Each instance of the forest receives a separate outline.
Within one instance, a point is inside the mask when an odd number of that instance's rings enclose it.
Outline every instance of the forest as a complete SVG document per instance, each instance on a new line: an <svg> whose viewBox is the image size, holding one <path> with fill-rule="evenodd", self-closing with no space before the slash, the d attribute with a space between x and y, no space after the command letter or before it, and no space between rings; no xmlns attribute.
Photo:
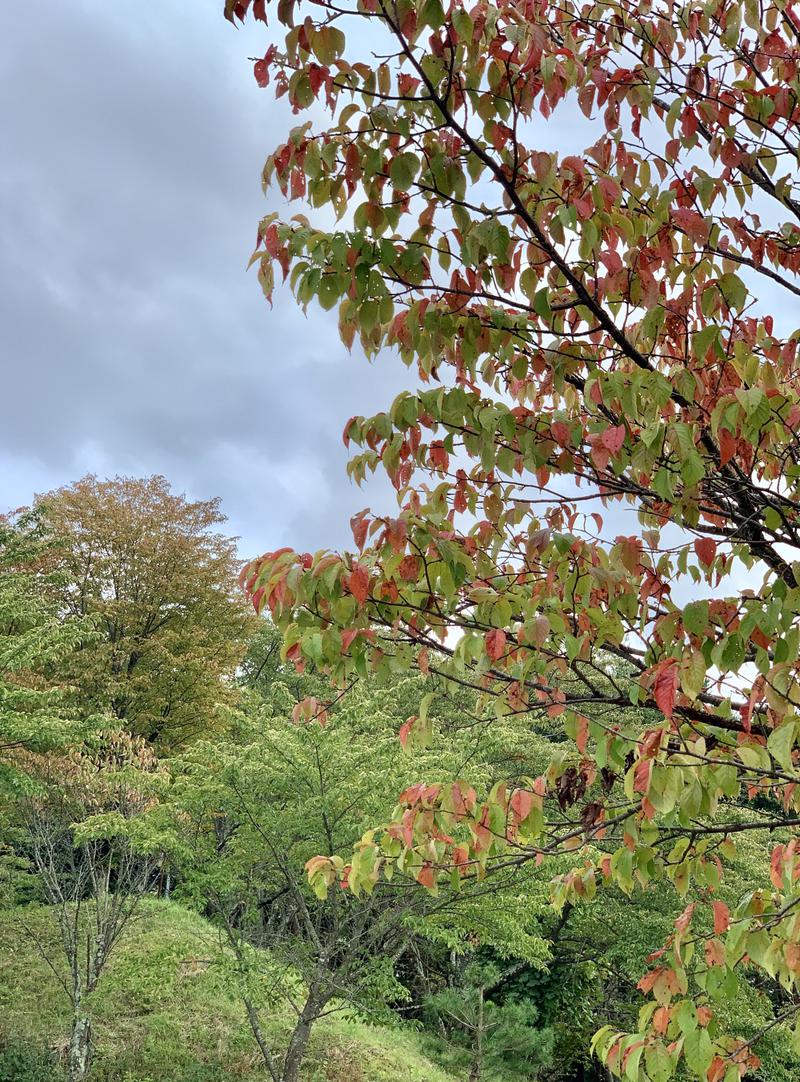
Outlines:
<svg viewBox="0 0 800 1082"><path fill-rule="evenodd" d="M189 502L162 478L99 480L89 476L6 518L0 536L2 815L0 1078L45 1082L58 1079L209 1081L213 1079L332 1080L602 1080L608 1076L589 1049L599 1027L630 1028L643 1006L640 975L691 899L715 890L714 918L721 921L753 883L769 879L770 847L754 840L740 846L721 883L713 861L700 884L668 892L647 887L647 865L628 862L627 879L597 893L587 880L582 897L554 908L551 881L574 864L575 855L504 867L425 891L406 870L360 891L313 889L315 862L342 861L365 838L453 777L461 779L457 799L465 804L573 760L575 745L558 717L501 716L473 690L419 670L391 680L355 677L335 695L315 664L298 667L285 659L274 622L255 616L237 581L240 566L217 501ZM774 1024L791 1001L790 991L748 972L725 1011L748 1039L762 1031L760 1077L789 1082L800 1066L784 1026ZM573 767L541 810L549 824L588 824L580 777ZM520 787L510 799L516 816L533 808ZM608 682L631 684L631 674L609 662ZM595 787L608 793L616 781L606 766ZM656 724L642 708L637 725ZM765 801L761 816L777 815Z"/></svg>
<svg viewBox="0 0 800 1082"><path fill-rule="evenodd" d="M800 320L800 15L791 0L562 0L224 0L219 34L258 30L265 50L246 61L284 128L262 171L267 204L250 262L268 304L331 314L344 345L366 364L396 365L405 385L383 412L342 418L348 478L378 500L349 519L352 546L321 548L242 553L218 498L190 498L163 476L84 476L5 512L0 533L0 1082L200 1082L265 1079L269 1082L792 1082L800 1076ZM286 436L300 447L322 419L302 414ZM253 381L283 378L266 362Z"/></svg>

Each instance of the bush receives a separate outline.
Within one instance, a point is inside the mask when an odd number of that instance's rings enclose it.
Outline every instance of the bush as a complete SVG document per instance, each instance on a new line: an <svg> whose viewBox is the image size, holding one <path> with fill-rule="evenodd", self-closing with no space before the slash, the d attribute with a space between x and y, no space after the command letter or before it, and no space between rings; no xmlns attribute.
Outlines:
<svg viewBox="0 0 800 1082"><path fill-rule="evenodd" d="M63 1076L53 1055L47 1049L31 1047L21 1042L10 1042L0 1046L0 1082L61 1082Z"/></svg>

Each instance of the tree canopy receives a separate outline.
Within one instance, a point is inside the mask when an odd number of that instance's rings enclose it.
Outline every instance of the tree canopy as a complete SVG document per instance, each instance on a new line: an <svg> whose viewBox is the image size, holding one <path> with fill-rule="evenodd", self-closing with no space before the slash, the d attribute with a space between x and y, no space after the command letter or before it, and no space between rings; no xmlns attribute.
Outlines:
<svg viewBox="0 0 800 1082"><path fill-rule="evenodd" d="M784 0L574 3L365 0L349 3L226 0L227 18L265 21L269 41L253 75L305 116L268 157L263 179L311 211L262 220L253 257L266 296L273 297L276 264L300 304L337 308L342 338L368 355L393 351L409 367L409 386L384 413L345 421L353 478L383 469L398 492L396 514L362 512L353 518L353 552L266 553L243 576L257 609L268 608L282 631L287 659L323 667L338 684L358 673L398 674L416 668L473 685L495 702L497 714L549 715L569 738L541 773L477 795L455 781L409 789L393 822L358 846L347 880L355 890L396 862L426 885L569 851L575 861L554 889L558 905L573 904L611 883L626 892L665 878L682 895L697 890L639 983L646 999L635 1031L602 1030L594 1045L616 1076L661 1082L683 1069L708 1082L733 1082L757 1064L752 1040L743 1040L722 1008L751 966L787 990L786 1019L798 1012L797 757L800 650L800 486L798 332L790 317L800 291L800 195L796 178L800 17ZM730 908L717 894L740 837L752 832L769 840L771 873ZM409 720L406 736L428 725L424 707Z"/></svg>
<svg viewBox="0 0 800 1082"><path fill-rule="evenodd" d="M75 702L74 689L65 684L64 671L76 650L92 639L94 630L89 620L77 618L63 620L54 604L48 600L46 595L54 580L38 572L37 565L44 549L53 542L39 516L23 513L0 518L0 792L7 786L13 790L29 781L28 756L62 749L85 736L95 720L80 713Z"/></svg>
<svg viewBox="0 0 800 1082"><path fill-rule="evenodd" d="M72 485L36 498L36 506L55 539L42 558L42 565L58 577L52 592L53 601L67 614L94 619L100 635L76 655L69 676L79 688L85 709L105 711L130 731L149 740L175 746L219 723L219 712L228 700L233 677L244 652L252 618L235 584L240 563L234 541L216 529L225 521L217 500L193 501L173 492L164 477L99 479L89 476Z"/></svg>

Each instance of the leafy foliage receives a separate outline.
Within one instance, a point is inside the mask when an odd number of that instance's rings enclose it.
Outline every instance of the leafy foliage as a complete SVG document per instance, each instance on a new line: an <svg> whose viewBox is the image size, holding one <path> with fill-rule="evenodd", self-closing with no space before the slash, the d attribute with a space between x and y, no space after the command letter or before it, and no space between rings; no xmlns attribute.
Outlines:
<svg viewBox="0 0 800 1082"><path fill-rule="evenodd" d="M217 930L198 915L174 903L145 898L136 919L127 926L105 975L102 994L95 997L97 1046L92 1071L95 1082L159 1082L166 1077L177 1082L254 1082L265 1077L263 1068L254 1052L252 1038ZM318 1034L312 1036L304 1082L394 1082L401 1075L410 1082L455 1082L455 1076L437 1068L423 1052L420 1039L412 1032L366 1024L356 1019L334 1015L320 1021ZM17 912L0 913L0 951L7 980L0 987L0 1047L14 1046L14 1064L39 1060L36 1049L45 1045L59 1050L67 1013L67 999L57 994L58 982L29 938L18 934ZM25 906L24 917L48 949L56 948L58 933L54 912L46 907ZM292 1007L283 999L264 1026L275 1043L285 1041L292 1024ZM53 1075L33 1076L29 1082L51 1082Z"/></svg>
<svg viewBox="0 0 800 1082"><path fill-rule="evenodd" d="M59 575L60 586L52 591L53 601L69 614L93 617L103 634L76 656L68 675L80 689L85 710L106 712L135 734L173 747L219 723L219 715L231 698L227 688L244 650L251 619L235 587L238 564L234 541L214 530L223 521L217 500L191 501L173 493L164 478L98 480L89 476L73 485L37 498L36 505L57 540L43 556L43 566Z"/></svg>
<svg viewBox="0 0 800 1082"><path fill-rule="evenodd" d="M68 659L93 636L93 625L84 618L63 619L56 605L48 601L46 593L54 579L37 572L36 564L46 546L52 542L40 518L30 513L0 519L0 791L19 789L30 782L26 767L29 755L60 749L86 735L94 720L79 713L64 675Z"/></svg>
<svg viewBox="0 0 800 1082"><path fill-rule="evenodd" d="M495 786L485 798L453 781L407 789L392 823L359 845L347 882L359 891L377 866L412 868L425 886L483 875L493 867L573 851L573 863L554 890L557 905L573 904L611 883L627 894L653 881L669 881L687 903L639 986L648 999L633 1030L603 1029L593 1045L616 1077L662 1082L681 1071L710 1082L733 1082L758 1066L753 1044L724 1012L752 967L788 997L783 1018L798 1014L798 672L800 668L800 495L798 333L787 321L785 300L796 305L800 206L796 175L800 18L785 2L539 4L482 0L470 8L440 0L363 0L352 6L282 0L254 77L308 117L267 159L263 180L321 213L263 220L253 260L269 298L277 264L300 304L338 308L341 337L368 353L394 349L419 379L383 413L348 420L343 431L356 481L381 468L398 490L397 516L355 515L353 553L267 553L242 578L257 608L268 608L283 633L286 659L323 668L342 686L355 674L437 673L479 687L500 716L534 714L558 718L572 745L559 744L542 773ZM770 875L730 906L719 901L720 883L742 836L783 829L784 840L772 842ZM540 149L553 117L583 123L587 143L579 155ZM226 0L227 17L269 20L270 3ZM338 869L316 864L311 879L331 883ZM428 727L421 703L404 737ZM758 303L759 294L776 298L774 314Z"/></svg>
<svg viewBox="0 0 800 1082"><path fill-rule="evenodd" d="M300 674L277 658L275 629L265 628L257 638L243 672L253 689L247 712L224 738L194 744L189 753L173 763L176 836L173 848L182 897L202 908L221 928L236 961L238 986L269 1074L284 1081L297 1077L311 1028L338 1004L348 1003L373 1018L390 1019L389 1007L409 1000L409 989L397 978L401 959L410 952L418 957L421 941L440 943L459 954L473 937L541 968L548 952L536 926L536 915L547 906L546 890L531 878L511 877L465 891L442 890L435 898L411 889L407 877L390 884L380 865L361 864L357 855L346 870L338 852L352 850L378 819L390 816L394 797L420 768L451 775L470 757L472 774L486 783L494 769L484 755L497 744L464 740L457 729L432 752L398 757L398 727L404 710L424 692L439 720L454 705L430 687L430 681L416 674L387 688L361 681L333 704L316 702L313 718L296 710L321 683L313 673ZM269 1047L262 1026L283 997L297 1002L298 1025L284 1049ZM353 892L325 889L339 870L358 881ZM318 868L311 890L305 868ZM423 881L424 865L415 872Z"/></svg>

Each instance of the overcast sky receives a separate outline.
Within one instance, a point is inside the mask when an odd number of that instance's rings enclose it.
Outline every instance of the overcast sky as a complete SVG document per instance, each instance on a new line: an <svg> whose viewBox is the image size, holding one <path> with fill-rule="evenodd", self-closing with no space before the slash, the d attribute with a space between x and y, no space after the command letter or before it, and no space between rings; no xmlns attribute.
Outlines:
<svg viewBox="0 0 800 1082"><path fill-rule="evenodd" d="M264 28L233 29L221 16L221 0L141 0L133 6L99 0L72 0L68 3L6 6L0 43L0 221L0 336L3 378L0 400L0 510L28 502L32 495L94 472L103 475L164 473L175 487L197 498L219 495L245 556L287 543L302 549L348 542L348 516L365 505L394 506L384 483L359 491L346 477L341 431L348 415L382 409L400 388L405 370L391 355L372 366L339 344L334 315L310 309L307 319L286 294L269 310L253 272L245 271L261 215L282 205L280 195L263 198L260 167L292 121L270 91L258 90L247 57L264 53Z"/></svg>

